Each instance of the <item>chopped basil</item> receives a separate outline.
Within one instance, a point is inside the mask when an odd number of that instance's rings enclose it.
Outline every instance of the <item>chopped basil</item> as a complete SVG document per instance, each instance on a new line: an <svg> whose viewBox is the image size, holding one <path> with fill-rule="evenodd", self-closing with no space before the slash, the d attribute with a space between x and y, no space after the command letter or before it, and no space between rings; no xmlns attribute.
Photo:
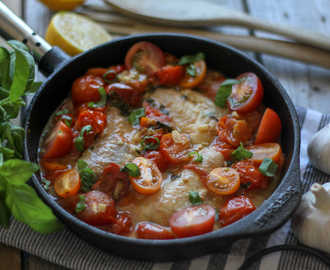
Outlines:
<svg viewBox="0 0 330 270"><path fill-rule="evenodd" d="M120 110L120 114L124 116L127 116L129 113L129 109L127 105L123 100L119 99L118 100L116 99L112 99L111 102L111 104Z"/></svg>
<svg viewBox="0 0 330 270"><path fill-rule="evenodd" d="M151 136L147 136L141 141L141 145L143 149L148 150L155 150L159 148L160 142L158 138ZM146 138L147 139L153 139L157 141L157 143L145 143Z"/></svg>
<svg viewBox="0 0 330 270"><path fill-rule="evenodd" d="M45 184L43 186L46 191L50 190L49 189L49 187L51 183L52 182L46 179L47 178L42 178L42 182Z"/></svg>
<svg viewBox="0 0 330 270"><path fill-rule="evenodd" d="M187 95L183 95L179 97L181 98L179 99L184 99L188 100L188 96Z"/></svg>
<svg viewBox="0 0 330 270"><path fill-rule="evenodd" d="M88 107L93 108L95 103L96 102L89 102L88 105Z"/></svg>
<svg viewBox="0 0 330 270"><path fill-rule="evenodd" d="M190 64L190 65L186 67L186 73L192 77L194 78L196 75L196 67L192 64Z"/></svg>
<svg viewBox="0 0 330 270"><path fill-rule="evenodd" d="M168 133L172 132L173 130L173 128L169 125L159 121L156 121L157 127L155 128L159 129L162 128L166 128Z"/></svg>
<svg viewBox="0 0 330 270"><path fill-rule="evenodd" d="M96 176L92 169L88 167L88 164L84 161L80 159L78 161L78 169L82 185L81 186L81 187L84 192L89 191L91 190L91 186L94 184L94 180Z"/></svg>
<svg viewBox="0 0 330 270"><path fill-rule="evenodd" d="M88 103L88 107L92 107L93 108L98 107L102 107L106 104L107 98L107 96L104 88L102 87L98 89L98 90L100 94L100 99L97 103L93 102Z"/></svg>
<svg viewBox="0 0 330 270"><path fill-rule="evenodd" d="M227 99L230 95L232 91L232 85L235 84L241 83L242 82L237 80L231 79L227 79L221 84L217 92L214 103L215 103L215 105L221 108L222 108L225 106Z"/></svg>
<svg viewBox="0 0 330 270"><path fill-rule="evenodd" d="M110 70L106 72L103 76L104 81L109 84L117 81L118 80L117 73L117 72L113 70ZM114 79L110 80L107 78L107 74L108 76L110 73L111 75L114 74ZM111 77L113 77L112 75Z"/></svg>
<svg viewBox="0 0 330 270"><path fill-rule="evenodd" d="M194 55L188 55L182 56L178 64L179 65L192 64L201 60L205 60L205 54L201 52Z"/></svg>
<svg viewBox="0 0 330 270"><path fill-rule="evenodd" d="M244 148L243 143L241 142L239 147L234 151L231 154L232 158L233 156L235 160L239 160L248 159L252 157L253 155L253 153L245 149Z"/></svg>
<svg viewBox="0 0 330 270"><path fill-rule="evenodd" d="M68 109L64 109L64 110L59 111L54 114L54 117L56 117L60 115L65 115L69 113L69 110Z"/></svg>
<svg viewBox="0 0 330 270"><path fill-rule="evenodd" d="M63 115L60 119L60 120L64 120L64 123L69 127L70 127L72 122L72 118L71 117L67 115Z"/></svg>
<svg viewBox="0 0 330 270"><path fill-rule="evenodd" d="M189 196L189 199L191 203L195 206L195 205L199 205L202 204L202 201L197 191L194 191L190 192L188 196Z"/></svg>
<svg viewBox="0 0 330 270"><path fill-rule="evenodd" d="M198 156L194 159L193 160L193 161L201 163L203 162L203 156L197 152L195 150L194 152L190 152L188 155L188 157L189 157L193 155L197 155Z"/></svg>
<svg viewBox="0 0 330 270"><path fill-rule="evenodd" d="M86 205L85 202L85 198L82 194L80 197L79 195L79 200L76 206L76 212L79 212L85 209Z"/></svg>
<svg viewBox="0 0 330 270"><path fill-rule="evenodd" d="M79 136L76 138L75 143L76 147L78 151L84 151L84 146L85 144L83 140L84 137L83 137L86 130L86 135L92 130L92 126L90 125L86 125L88 126L84 126L81 130Z"/></svg>
<svg viewBox="0 0 330 270"><path fill-rule="evenodd" d="M141 172L138 166L134 163L129 163L127 164L119 170L122 172L128 172L126 173L133 177L136 177L141 175Z"/></svg>
<svg viewBox="0 0 330 270"><path fill-rule="evenodd" d="M171 174L171 180L173 181L182 176L180 175L182 174L174 175L176 174Z"/></svg>
<svg viewBox="0 0 330 270"><path fill-rule="evenodd" d="M151 106L156 107L156 105L155 100L151 98L147 98L146 100Z"/></svg>
<svg viewBox="0 0 330 270"><path fill-rule="evenodd" d="M165 106L164 105L160 105L160 107L159 108L162 113L166 115L169 115L169 111L167 111Z"/></svg>
<svg viewBox="0 0 330 270"><path fill-rule="evenodd" d="M259 167L259 171L264 175L270 177L274 177L276 173L278 166L271 158L265 157L263 160L263 161Z"/></svg>
<svg viewBox="0 0 330 270"><path fill-rule="evenodd" d="M219 213L216 207L214 207L215 211L215 221L219 220Z"/></svg>
<svg viewBox="0 0 330 270"><path fill-rule="evenodd" d="M132 126L138 125L139 123L139 118L145 116L145 110L144 108L141 108L134 110L129 117L128 120L131 122Z"/></svg>

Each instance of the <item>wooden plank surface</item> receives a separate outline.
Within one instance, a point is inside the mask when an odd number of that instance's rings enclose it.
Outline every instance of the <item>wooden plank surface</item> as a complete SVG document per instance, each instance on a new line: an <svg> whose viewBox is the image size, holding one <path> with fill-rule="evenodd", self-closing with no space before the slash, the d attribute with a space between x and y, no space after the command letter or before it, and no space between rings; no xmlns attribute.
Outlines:
<svg viewBox="0 0 330 270"><path fill-rule="evenodd" d="M0 243L0 270L20 270L21 268L21 252L19 249L12 247L8 246L4 245L6 244Z"/></svg>

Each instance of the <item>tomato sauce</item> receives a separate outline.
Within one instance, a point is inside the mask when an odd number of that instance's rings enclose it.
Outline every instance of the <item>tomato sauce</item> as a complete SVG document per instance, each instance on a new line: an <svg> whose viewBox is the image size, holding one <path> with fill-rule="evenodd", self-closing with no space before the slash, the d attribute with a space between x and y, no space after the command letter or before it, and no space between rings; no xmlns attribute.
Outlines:
<svg viewBox="0 0 330 270"><path fill-rule="evenodd" d="M220 72L208 69L202 53L178 58L162 51L156 46L147 42L141 42L134 45L127 53L122 65L92 68L72 83L71 94L58 108L45 127L39 148L40 169L44 187L59 205L82 221L107 232L135 238L154 239L169 239L199 235L227 226L243 218L255 210L272 194L278 183L285 157L280 144L281 121L276 113L262 105L263 90L262 83L254 73L238 74L237 78L226 79ZM225 88L232 90L225 96ZM267 133L270 125L272 131Z"/></svg>

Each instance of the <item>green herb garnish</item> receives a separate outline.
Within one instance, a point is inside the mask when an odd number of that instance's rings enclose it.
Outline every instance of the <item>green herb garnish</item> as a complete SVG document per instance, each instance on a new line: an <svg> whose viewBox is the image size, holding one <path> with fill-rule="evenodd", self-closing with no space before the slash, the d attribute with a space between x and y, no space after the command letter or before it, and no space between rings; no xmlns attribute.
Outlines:
<svg viewBox="0 0 330 270"><path fill-rule="evenodd" d="M273 177L277 174L276 173L278 166L279 165L270 158L266 157L263 159L263 161L259 167L259 171L264 175L269 177Z"/></svg>
<svg viewBox="0 0 330 270"><path fill-rule="evenodd" d="M143 108L139 108L141 109L134 110L131 114L128 119L132 125L133 126L134 126L139 124L139 118L145 116L145 109Z"/></svg>
<svg viewBox="0 0 330 270"><path fill-rule="evenodd" d="M217 92L214 103L215 103L215 105L221 108L222 108L225 106L227 99L230 95L232 91L232 88L233 84L237 84L242 82L237 80L231 79L227 79L221 84Z"/></svg>
<svg viewBox="0 0 330 270"><path fill-rule="evenodd" d="M188 196L189 196L189 199L191 203L195 206L195 205L199 205L202 204L202 201L197 191L194 191L190 192Z"/></svg>
<svg viewBox="0 0 330 270"><path fill-rule="evenodd" d="M118 80L117 72L113 70L110 70L106 72L103 76L104 81L108 84L115 82ZM108 79L107 77L110 73L111 75L111 79ZM113 80L112 78L113 76Z"/></svg>
<svg viewBox="0 0 330 270"><path fill-rule="evenodd" d="M194 78L196 75L196 67L192 64L190 64L190 65L186 67L186 73L192 77Z"/></svg>
<svg viewBox="0 0 330 270"><path fill-rule="evenodd" d="M70 127L72 122L72 118L71 117L67 115L63 115L59 120L64 120L64 123L69 127Z"/></svg>
<svg viewBox="0 0 330 270"><path fill-rule="evenodd" d="M64 110L59 111L54 114L54 118L56 118L56 117L61 115L65 115L69 113L69 110L68 109L64 109Z"/></svg>
<svg viewBox="0 0 330 270"><path fill-rule="evenodd" d="M178 64L179 65L192 64L201 60L205 60L205 54L201 52L194 55L188 55L182 56Z"/></svg>
<svg viewBox="0 0 330 270"><path fill-rule="evenodd" d="M80 197L79 195L79 200L76 206L76 212L79 212L85 209L86 205L85 202L85 198L82 194Z"/></svg>
<svg viewBox="0 0 330 270"><path fill-rule="evenodd" d="M76 147L78 151L82 151L86 150L84 148L85 142L83 140L85 131L87 136L92 129L92 126L90 125L86 125L88 126L84 126L81 130L78 137L76 138L75 143Z"/></svg>
<svg viewBox="0 0 330 270"><path fill-rule="evenodd" d="M98 89L98 90L100 94L100 99L97 103L93 102L88 103L88 107L94 108L97 107L102 107L106 104L107 98L107 96L104 88L102 87Z"/></svg>
<svg viewBox="0 0 330 270"><path fill-rule="evenodd" d="M192 155L196 155L196 157L197 158L193 159L193 161L201 163L203 162L203 156L196 151L192 151L194 152L190 152L188 155L188 157L191 157Z"/></svg>
<svg viewBox="0 0 330 270"><path fill-rule="evenodd" d="M141 141L141 145L143 149L148 150L154 150L158 149L160 144L160 140L158 138L151 136L147 136ZM153 143L149 142L147 143L144 141L148 139L151 139L156 140L157 143Z"/></svg>
<svg viewBox="0 0 330 270"><path fill-rule="evenodd" d="M84 161L80 159L78 161L78 169L82 185L81 186L81 187L84 192L92 190L91 187L94 183L94 178L95 180L96 176L92 169L88 167L88 164Z"/></svg>
<svg viewBox="0 0 330 270"><path fill-rule="evenodd" d="M128 172L126 173L133 177L136 177L141 175L141 172L138 166L134 163L129 163L127 164L119 170L122 172Z"/></svg>
<svg viewBox="0 0 330 270"><path fill-rule="evenodd" d="M244 148L243 143L241 142L239 147L234 151L231 154L232 158L233 156L235 160L239 160L248 159L252 157L253 155L253 153L245 149Z"/></svg>
<svg viewBox="0 0 330 270"><path fill-rule="evenodd" d="M43 186L46 191L50 190L49 189L49 187L51 183L52 182L46 179L47 178L43 178L41 179L44 184Z"/></svg>

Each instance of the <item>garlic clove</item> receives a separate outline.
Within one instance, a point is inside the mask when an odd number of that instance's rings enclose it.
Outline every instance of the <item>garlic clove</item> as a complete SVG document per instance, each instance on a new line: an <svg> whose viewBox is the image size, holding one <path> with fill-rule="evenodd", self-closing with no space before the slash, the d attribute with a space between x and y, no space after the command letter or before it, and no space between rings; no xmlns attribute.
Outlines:
<svg viewBox="0 0 330 270"><path fill-rule="evenodd" d="M303 195L298 209L291 219L291 225L294 235L298 238L301 243L311 247L319 249L324 251L330 253L330 182L322 185L316 183L311 186L310 191Z"/></svg>
<svg viewBox="0 0 330 270"><path fill-rule="evenodd" d="M309 141L308 145L307 150L308 157L312 165L319 170L327 174L330 174L330 157L329 159L330 153L330 124L328 124L322 129L313 135Z"/></svg>

